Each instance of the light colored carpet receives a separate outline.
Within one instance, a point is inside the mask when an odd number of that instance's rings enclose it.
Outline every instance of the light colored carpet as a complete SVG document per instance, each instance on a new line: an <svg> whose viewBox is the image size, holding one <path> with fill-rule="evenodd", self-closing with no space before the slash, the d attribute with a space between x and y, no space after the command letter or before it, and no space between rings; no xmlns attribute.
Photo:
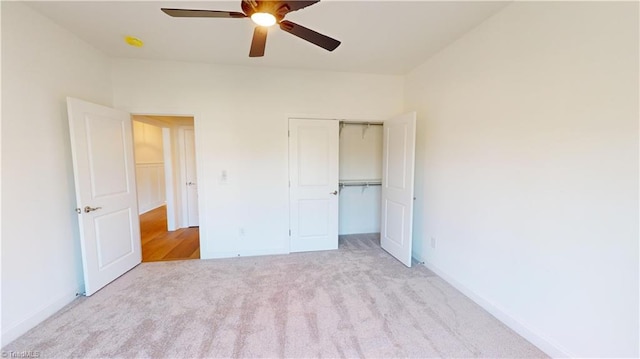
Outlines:
<svg viewBox="0 0 640 359"><path fill-rule="evenodd" d="M224 259L143 263L91 297L79 298L52 317L5 347L4 351L40 351L42 357L192 358L201 357L363 357L367 358L416 357L547 357L543 353L420 264L408 269L379 248L376 235L341 237L340 250L286 255Z"/></svg>

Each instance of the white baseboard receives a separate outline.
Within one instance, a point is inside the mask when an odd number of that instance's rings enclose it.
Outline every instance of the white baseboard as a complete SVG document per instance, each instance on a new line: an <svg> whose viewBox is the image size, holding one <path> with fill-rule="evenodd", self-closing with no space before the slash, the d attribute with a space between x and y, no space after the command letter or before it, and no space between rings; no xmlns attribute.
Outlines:
<svg viewBox="0 0 640 359"><path fill-rule="evenodd" d="M560 345L554 342L541 333L537 333L528 326L514 316L510 314L499 306L493 303L482 296L474 292L436 266L425 261L421 261L425 266L488 312L508 327L530 342L544 352L554 358L575 358L576 356L571 353Z"/></svg>
<svg viewBox="0 0 640 359"><path fill-rule="evenodd" d="M218 259L222 258L245 257L256 256L271 255L290 254L288 248L280 248L278 249L256 250L251 250L249 251L243 250L235 252L223 252L205 253L201 252L201 259Z"/></svg>
<svg viewBox="0 0 640 359"><path fill-rule="evenodd" d="M154 204L147 208L139 210L139 215L141 215L166 205L166 202L160 202L162 203L158 203Z"/></svg>
<svg viewBox="0 0 640 359"><path fill-rule="evenodd" d="M78 287L75 289L67 290L63 294L52 300L48 303L33 311L22 320L16 323L11 324L6 328L3 327L0 342L0 348L3 347L16 339L48 318L73 301L81 291Z"/></svg>

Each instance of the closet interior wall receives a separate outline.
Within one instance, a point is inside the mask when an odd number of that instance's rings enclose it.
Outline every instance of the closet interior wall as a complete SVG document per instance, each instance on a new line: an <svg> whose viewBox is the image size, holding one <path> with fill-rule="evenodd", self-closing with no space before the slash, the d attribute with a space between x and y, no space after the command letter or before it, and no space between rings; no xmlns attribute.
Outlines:
<svg viewBox="0 0 640 359"><path fill-rule="evenodd" d="M340 195L339 200L339 234L380 233L380 206L382 167L382 128L381 124L353 123L340 123L339 162Z"/></svg>

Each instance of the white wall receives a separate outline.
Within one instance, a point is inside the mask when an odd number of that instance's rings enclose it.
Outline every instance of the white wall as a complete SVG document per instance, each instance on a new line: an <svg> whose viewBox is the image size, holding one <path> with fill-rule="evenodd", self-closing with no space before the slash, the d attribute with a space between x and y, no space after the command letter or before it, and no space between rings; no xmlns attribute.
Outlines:
<svg viewBox="0 0 640 359"><path fill-rule="evenodd" d="M166 199L165 192L165 170L164 161L162 128L157 126L134 120L133 123L133 131L134 147L136 167L136 182L138 205L139 213L143 213L164 205Z"/></svg>
<svg viewBox="0 0 640 359"><path fill-rule="evenodd" d="M173 62L160 62L121 59L113 61L114 104L118 108L135 113L158 114L194 115L196 140L199 192L201 253L203 258L288 252L288 143L287 134L289 117L352 118L366 118L374 120L389 117L401 112L403 104L403 78L399 76L387 76L240 67ZM227 172L228 180L224 184L220 177L223 170Z"/></svg>
<svg viewBox="0 0 640 359"><path fill-rule="evenodd" d="M133 133L135 153L135 159L136 163L154 163L163 162L163 143L161 127L134 120L133 123Z"/></svg>
<svg viewBox="0 0 640 359"><path fill-rule="evenodd" d="M405 108L418 110L417 193L414 255L550 354L583 357L638 357L638 100L638 3L576 2L514 3L407 75ZM437 239L436 248L431 248L430 237Z"/></svg>
<svg viewBox="0 0 640 359"><path fill-rule="evenodd" d="M341 129L340 138L339 167L339 176L341 181L381 180L382 174L382 126L346 125ZM339 234L376 233L380 231L380 212L381 186L361 187L345 187L340 190L339 205Z"/></svg>
<svg viewBox="0 0 640 359"><path fill-rule="evenodd" d="M112 104L108 62L105 57L74 36L22 4L13 2L2 2L2 189L2 344L6 344L72 300L82 284L82 274L77 226L71 157L65 97L72 96L105 105Z"/></svg>

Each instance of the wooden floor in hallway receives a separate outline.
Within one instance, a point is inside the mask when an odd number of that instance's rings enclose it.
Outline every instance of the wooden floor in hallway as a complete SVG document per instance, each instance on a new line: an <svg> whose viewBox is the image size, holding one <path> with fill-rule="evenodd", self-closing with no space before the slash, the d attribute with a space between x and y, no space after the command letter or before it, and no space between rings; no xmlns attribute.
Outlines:
<svg viewBox="0 0 640 359"><path fill-rule="evenodd" d="M142 253L142 261L145 262L190 259L200 259L199 234L199 228L183 228L171 232L167 231L167 223L166 206L163 206L140 215L140 222Z"/></svg>

